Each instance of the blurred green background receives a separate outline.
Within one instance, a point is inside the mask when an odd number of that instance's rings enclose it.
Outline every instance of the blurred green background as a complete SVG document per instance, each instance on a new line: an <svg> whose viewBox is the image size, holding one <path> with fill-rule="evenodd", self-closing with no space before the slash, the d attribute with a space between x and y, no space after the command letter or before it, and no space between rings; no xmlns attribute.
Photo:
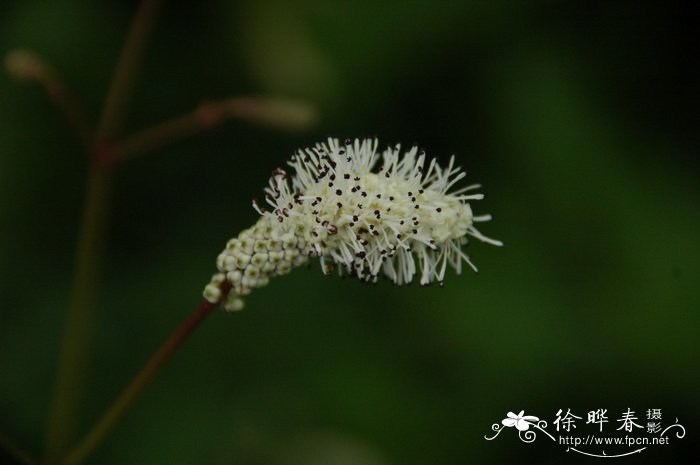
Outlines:
<svg viewBox="0 0 700 465"><path fill-rule="evenodd" d="M296 149L328 137L378 136L381 143L416 143L443 160L453 153L488 196L473 209L495 216L481 231L506 243L501 249L478 243L469 248L481 274L451 275L443 288L372 286L323 276L318 266L296 272L251 295L242 314L215 313L173 359L90 462L102 464L405 465L525 462L586 463L597 460L573 455L541 438L527 446L508 430L491 443L482 437L510 411L525 411L551 422L560 407L584 416L589 409L609 408L611 426L624 409L663 408L666 425L676 417L689 430L686 438L620 461L626 463L693 463L697 456L700 275L698 160L698 83L697 14L691 2L587 1L387 1L169 1L156 29L135 93L127 130L136 130L193 109L201 100L253 94L304 99L320 108L320 124L304 133L282 132L238 121L134 160L118 170L110 219L106 267L90 354L89 384L81 424L88 428L167 335L197 303L225 241L257 219L249 200L259 195L270 173ZM68 299L87 165L80 143L40 89L1 75L0 86L0 429L35 453L42 447ZM51 2L8 0L0 5L0 55L18 47L34 49L54 65L96 117L136 2L57 0Z"/></svg>

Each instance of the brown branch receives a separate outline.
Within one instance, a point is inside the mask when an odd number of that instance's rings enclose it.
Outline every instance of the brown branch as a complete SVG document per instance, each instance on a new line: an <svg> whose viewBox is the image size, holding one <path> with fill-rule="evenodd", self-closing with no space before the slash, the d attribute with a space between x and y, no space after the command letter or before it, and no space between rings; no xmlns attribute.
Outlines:
<svg viewBox="0 0 700 465"><path fill-rule="evenodd" d="M55 104L75 131L85 147L89 150L92 140L94 129L87 116L81 103L65 84L59 74L37 54L31 51L19 49L11 52L5 57L5 66L8 73L18 80L32 82L41 86L51 102Z"/></svg>
<svg viewBox="0 0 700 465"><path fill-rule="evenodd" d="M317 112L314 107L306 103L287 100L249 97L236 97L223 100L203 103L191 112L156 125L131 135L115 145L114 156L116 161L123 161L148 151L153 150L219 125L229 119L235 118L290 130L302 130L311 126L317 121Z"/></svg>
<svg viewBox="0 0 700 465"><path fill-rule="evenodd" d="M143 58L148 40L164 3L164 0L142 0L131 25L114 73L97 130L97 141L109 141L118 135L121 130L125 115L131 99L134 83Z"/></svg>
<svg viewBox="0 0 700 465"><path fill-rule="evenodd" d="M82 397L92 323L95 311L97 292L103 257L101 249L105 238L106 216L111 188L111 140L120 130L129 101L135 78L144 53L144 48L164 0L142 0L130 28L112 79L97 131L89 143L89 151L92 157L92 167L88 179L84 212L78 244L77 257L66 326L62 341L57 379L51 411L49 417L46 455L49 461L61 456L74 437L79 421L79 409Z"/></svg>
<svg viewBox="0 0 700 465"><path fill-rule="evenodd" d="M95 425L78 443L62 462L58 462L64 465L78 465L84 462L99 446L121 418L132 405L138 396L150 383L163 365L167 362L207 316L216 308L217 304L203 300L188 317L171 335L160 347L148 362L121 393L111 406ZM230 282L226 281L219 286L222 292L221 300L225 298L231 287Z"/></svg>

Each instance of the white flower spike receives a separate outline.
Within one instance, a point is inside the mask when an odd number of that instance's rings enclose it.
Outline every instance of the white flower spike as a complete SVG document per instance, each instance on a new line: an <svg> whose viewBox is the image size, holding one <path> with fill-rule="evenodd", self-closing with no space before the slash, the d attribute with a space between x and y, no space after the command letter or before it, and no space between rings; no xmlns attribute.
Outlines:
<svg viewBox="0 0 700 465"><path fill-rule="evenodd" d="M221 296L219 285L226 280L232 284L231 290L223 303L224 309L234 311L244 307L241 298L253 289L267 285L271 277L285 274L314 257L319 257L323 272L330 275L337 267L340 274L348 274L374 283L381 273L398 285L410 283L418 273L422 285L443 281L448 263L460 274L463 261L477 271L461 247L468 242L467 235L500 247L502 242L483 236L473 224L490 220L490 215L474 216L468 201L483 199L483 194L470 193L481 186L477 185L451 189L467 174L454 164L453 156L446 168L439 166L435 159L426 160L425 153L414 147L402 153L399 144L378 154L376 139L348 140L343 145L333 138L324 143L298 151L288 164L295 170L291 176L281 169L275 170L265 191L266 208L254 202L254 208L262 215L256 224L229 241L217 260L218 272L205 288L204 295L209 302L218 302Z"/></svg>

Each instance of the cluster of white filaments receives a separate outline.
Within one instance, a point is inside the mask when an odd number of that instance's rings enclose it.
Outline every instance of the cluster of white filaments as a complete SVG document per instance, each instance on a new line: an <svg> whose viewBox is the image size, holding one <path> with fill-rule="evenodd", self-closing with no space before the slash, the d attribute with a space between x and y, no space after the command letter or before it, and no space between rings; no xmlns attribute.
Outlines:
<svg viewBox="0 0 700 465"><path fill-rule="evenodd" d="M481 234L473 224L490 220L490 215L474 216L468 201L483 199L483 194L473 193L480 185L453 188L466 175L451 158L447 167L440 167L435 159L427 160L424 152L414 147L402 153L399 144L377 153L377 140L347 140L343 145L333 138L324 143L296 152L289 163L295 173L291 176L281 169L275 170L265 191L266 208L254 202L254 206L261 216L257 223L229 242L217 261L218 272L204 291L205 298L214 303L222 299L220 284L227 280L232 286L222 304L226 310L239 310L243 305L241 298L255 288L267 285L271 277L288 273L291 269L307 262L310 257L319 257L323 272L328 275L337 269L340 274L352 275L363 281L374 282L382 274L398 285L410 283L418 274L422 285L443 281L448 263L460 274L463 262L477 270L463 249L470 236L494 245L502 244Z"/></svg>

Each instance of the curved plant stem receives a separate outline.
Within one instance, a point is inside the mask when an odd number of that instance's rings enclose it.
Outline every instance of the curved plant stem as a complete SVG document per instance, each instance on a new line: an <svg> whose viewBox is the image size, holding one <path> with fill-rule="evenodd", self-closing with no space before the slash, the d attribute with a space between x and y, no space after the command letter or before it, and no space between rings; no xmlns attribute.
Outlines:
<svg viewBox="0 0 700 465"><path fill-rule="evenodd" d="M133 85L149 34L164 0L143 0L135 16L115 70L97 132L91 146L92 165L87 185L84 214L80 231L70 305L60 353L58 375L51 412L49 417L46 459L52 460L61 455L74 438L79 422L78 413L83 391L85 371L98 282L102 265L102 247L104 240L105 222L111 182L110 170L112 166L110 141L119 134Z"/></svg>
<svg viewBox="0 0 700 465"><path fill-rule="evenodd" d="M152 380L161 367L168 361L182 344L217 305L203 300L180 326L174 331L125 389L121 393L105 413L92 428L66 457L60 464L65 465L80 465L96 450L119 420L129 409L137 397ZM224 295L230 290L230 283L225 283L221 288Z"/></svg>
<svg viewBox="0 0 700 465"><path fill-rule="evenodd" d="M89 150L92 142L93 128L85 112L82 104L64 82L60 75L56 72L54 68L35 52L28 50L19 49L11 52L5 57L5 63L8 73L20 80L30 81L39 85L43 88L50 101L61 111L68 122L74 129L84 146Z"/></svg>
<svg viewBox="0 0 700 465"><path fill-rule="evenodd" d="M102 115L97 131L97 140L112 140L121 130L126 111L130 102L136 75L142 62L146 44L165 0L143 0L140 5L133 21L112 79L112 83L104 106Z"/></svg>
<svg viewBox="0 0 700 465"><path fill-rule="evenodd" d="M290 130L306 129L317 120L317 110L311 105L304 102L280 99L249 97L233 97L226 99L202 103L192 111L188 113L163 122L129 136L116 144L114 151L115 161L123 161L134 157L144 152L164 146L184 138L214 127L230 119L235 118Z"/></svg>
<svg viewBox="0 0 700 465"><path fill-rule="evenodd" d="M105 207L108 203L110 188L109 175L94 162L88 181L83 218L78 241L73 289L59 357L58 376L48 428L47 458L56 458L74 438L79 422L77 411L83 396L83 389L88 358L89 337L91 332L100 273L106 216Z"/></svg>

